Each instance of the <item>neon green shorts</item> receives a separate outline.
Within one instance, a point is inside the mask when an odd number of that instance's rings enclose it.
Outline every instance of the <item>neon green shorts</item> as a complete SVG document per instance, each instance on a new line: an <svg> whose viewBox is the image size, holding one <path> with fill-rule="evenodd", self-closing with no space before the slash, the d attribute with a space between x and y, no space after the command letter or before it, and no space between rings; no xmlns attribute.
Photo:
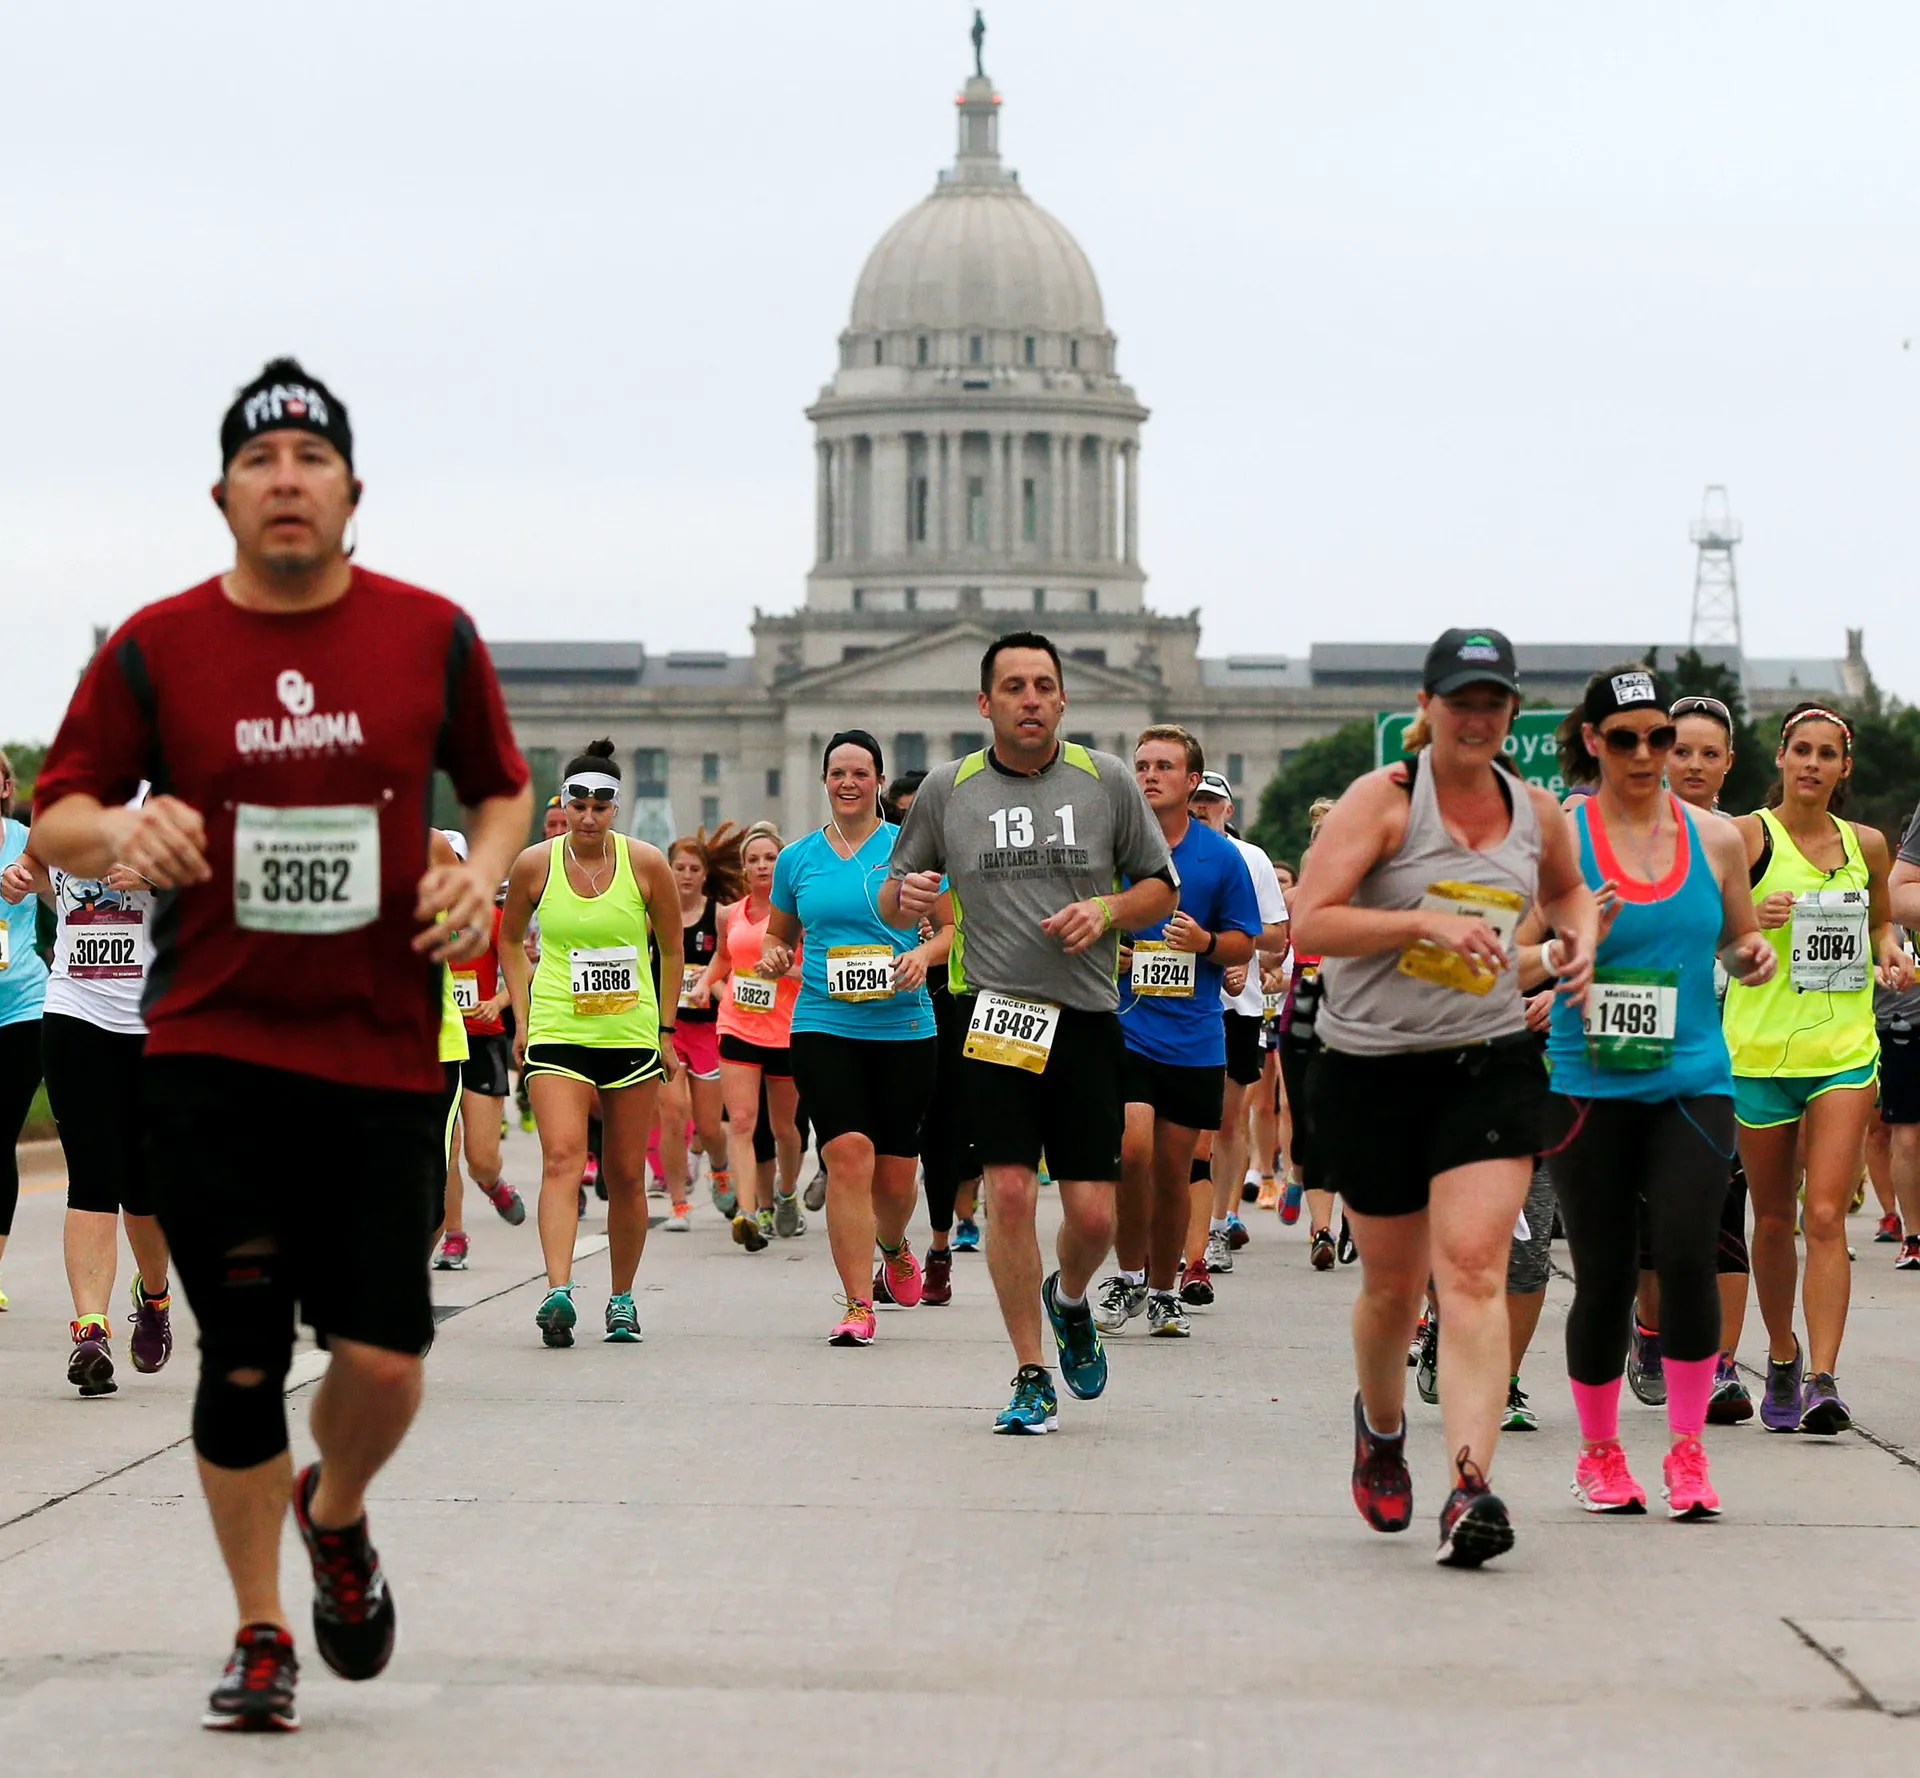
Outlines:
<svg viewBox="0 0 1920 1778"><path fill-rule="evenodd" d="M1824 1076L1780 1077L1734 1077L1735 1112L1739 1125L1756 1129L1776 1127L1798 1121L1812 1100L1835 1089L1873 1086L1877 1073L1877 1061Z"/></svg>

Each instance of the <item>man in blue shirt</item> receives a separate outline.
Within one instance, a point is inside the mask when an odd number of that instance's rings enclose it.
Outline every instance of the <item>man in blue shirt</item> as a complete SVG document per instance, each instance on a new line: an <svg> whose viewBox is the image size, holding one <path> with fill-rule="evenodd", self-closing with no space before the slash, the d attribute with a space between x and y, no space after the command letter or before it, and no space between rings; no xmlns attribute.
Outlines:
<svg viewBox="0 0 1920 1778"><path fill-rule="evenodd" d="M1222 1117L1226 1056L1220 992L1225 970L1249 963L1262 926L1254 886L1243 858L1228 838L1189 818L1188 805L1205 768L1198 739L1177 725L1155 725L1141 732L1134 753L1135 778L1170 847L1180 884L1178 908L1168 919L1138 931L1120 981L1126 1111L1115 1252L1119 1271L1102 1286L1096 1316L1103 1330L1116 1332L1145 1309L1151 1334L1184 1338L1192 1331L1176 1289L1189 1218L1193 1162L1200 1135L1217 1128Z"/></svg>

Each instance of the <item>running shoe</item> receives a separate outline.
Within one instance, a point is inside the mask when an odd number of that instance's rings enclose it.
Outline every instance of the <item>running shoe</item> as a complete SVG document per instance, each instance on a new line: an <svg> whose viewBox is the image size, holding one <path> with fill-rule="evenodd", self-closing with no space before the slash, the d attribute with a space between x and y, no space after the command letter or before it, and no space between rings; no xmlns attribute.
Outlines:
<svg viewBox="0 0 1920 1778"><path fill-rule="evenodd" d="M1798 1432L1800 1425L1804 1355L1796 1337L1794 1357L1785 1362L1768 1359L1766 1384L1760 1407L1761 1422L1768 1430L1785 1433Z"/></svg>
<svg viewBox="0 0 1920 1778"><path fill-rule="evenodd" d="M1720 1500L1710 1481L1707 1455L1698 1437L1686 1436L1674 1444L1664 1460L1664 1494L1672 1519L1699 1520L1719 1516Z"/></svg>
<svg viewBox="0 0 1920 1778"><path fill-rule="evenodd" d="M1013 1381L1013 1396L1008 1406L997 1416L993 1429L995 1433L1015 1435L1042 1435L1058 1429L1057 1398L1050 1374L1043 1366L1022 1366Z"/></svg>
<svg viewBox="0 0 1920 1778"><path fill-rule="evenodd" d="M1207 1238L1205 1249L1205 1263L1210 1273L1227 1273L1233 1270L1233 1250L1229 1237L1225 1231L1211 1231Z"/></svg>
<svg viewBox="0 0 1920 1778"><path fill-rule="evenodd" d="M1083 1301L1076 1309L1064 1309L1057 1303L1058 1273L1054 1272L1043 1281L1042 1298L1052 1328L1061 1363L1061 1377L1070 1393L1083 1400L1096 1399L1105 1389L1108 1378L1108 1366L1099 1330L1093 1319L1091 1306Z"/></svg>
<svg viewBox="0 0 1920 1778"><path fill-rule="evenodd" d="M1851 1429L1852 1423L1849 1410L1838 1393L1832 1373L1811 1373L1805 1379L1799 1430L1803 1433L1822 1435L1838 1434Z"/></svg>
<svg viewBox="0 0 1920 1778"><path fill-rule="evenodd" d="M534 1133L536 1128L534 1116L530 1107L522 1107L519 1112L519 1124L522 1132L530 1135Z"/></svg>
<svg viewBox="0 0 1920 1778"><path fill-rule="evenodd" d="M641 1343L643 1336L634 1300L630 1293L619 1293L610 1296L605 1310L603 1343Z"/></svg>
<svg viewBox="0 0 1920 1778"><path fill-rule="evenodd" d="M952 1258L950 1249L930 1249L926 1257L921 1302L925 1306L944 1306L952 1301L952 1287L951 1282Z"/></svg>
<svg viewBox="0 0 1920 1778"><path fill-rule="evenodd" d="M1211 1306L1216 1299L1208 1264L1202 1259L1191 1263L1182 1272L1179 1293L1182 1301L1191 1306Z"/></svg>
<svg viewBox="0 0 1920 1778"><path fill-rule="evenodd" d="M752 1213L743 1212L735 1215L732 1221L733 1240L751 1253L764 1250L769 1244L768 1236L762 1231L758 1217Z"/></svg>
<svg viewBox="0 0 1920 1778"><path fill-rule="evenodd" d="M817 1169L813 1177L805 1188L804 1201L807 1210L818 1214L823 1208L826 1201L828 1182L826 1169L823 1162Z"/></svg>
<svg viewBox="0 0 1920 1778"><path fill-rule="evenodd" d="M319 1474L319 1464L310 1465L298 1475L293 1492L294 1517L309 1554L314 1580L312 1616L316 1645L329 1668L344 1680L367 1680L382 1672L391 1658L397 1629L397 1613L376 1552L369 1539L365 1514L354 1524L336 1529L321 1529L311 1520L311 1505Z"/></svg>
<svg viewBox="0 0 1920 1778"><path fill-rule="evenodd" d="M1510 1377L1508 1397L1502 1421L1502 1429L1511 1432L1529 1432L1538 1430L1539 1423L1536 1412L1528 1405L1529 1398L1521 1388L1517 1375Z"/></svg>
<svg viewBox="0 0 1920 1778"><path fill-rule="evenodd" d="M807 1223L797 1195L790 1193L776 1193L773 1211L773 1228L776 1235L782 1238L794 1238L805 1234Z"/></svg>
<svg viewBox="0 0 1920 1778"><path fill-rule="evenodd" d="M1408 1368L1414 1368L1418 1363L1424 1348L1425 1337L1429 1316L1423 1312L1409 1343L1407 1361Z"/></svg>
<svg viewBox="0 0 1920 1778"><path fill-rule="evenodd" d="M1230 1247L1236 1251L1248 1245L1250 1241L1250 1232L1236 1211L1228 1216L1226 1235Z"/></svg>
<svg viewBox="0 0 1920 1778"><path fill-rule="evenodd" d="M114 1382L108 1323L102 1315L90 1315L71 1323L72 1348L67 1369L67 1380L76 1387L81 1397L92 1398L116 1392L118 1385Z"/></svg>
<svg viewBox="0 0 1920 1778"><path fill-rule="evenodd" d="M170 1319L171 1294L169 1290L157 1297L147 1296L137 1269L131 1281L131 1294L135 1310L129 1317L133 1330L129 1340L129 1355L135 1370L143 1374L152 1374L164 1368L170 1357L173 1343Z"/></svg>
<svg viewBox="0 0 1920 1778"><path fill-rule="evenodd" d="M981 1236L977 1222L969 1217L956 1221L951 1238L951 1247L955 1252L970 1253L979 1252L981 1245Z"/></svg>
<svg viewBox="0 0 1920 1778"><path fill-rule="evenodd" d="M432 1259L432 1269L448 1271L469 1270L469 1238L464 1231L449 1231L444 1234Z"/></svg>
<svg viewBox="0 0 1920 1778"><path fill-rule="evenodd" d="M1663 1406L1667 1398L1659 1334L1642 1326L1636 1317L1633 1324L1626 1370L1627 1381L1634 1396L1645 1405Z"/></svg>
<svg viewBox="0 0 1920 1778"><path fill-rule="evenodd" d="M763 1241L770 1243L776 1234L774 1213L771 1207L764 1207L755 1212L755 1219Z"/></svg>
<svg viewBox="0 0 1920 1778"><path fill-rule="evenodd" d="M1330 1229L1313 1230L1310 1237L1310 1262L1314 1270L1325 1271L1333 1269L1335 1262L1335 1245Z"/></svg>
<svg viewBox="0 0 1920 1778"><path fill-rule="evenodd" d="M1115 1273L1103 1283L1096 1298L1095 1321L1104 1333L1119 1333L1129 1321L1145 1312L1150 1293L1144 1279L1135 1283Z"/></svg>
<svg viewBox="0 0 1920 1778"><path fill-rule="evenodd" d="M845 1311L841 1319L828 1334L829 1344L839 1347L867 1346L872 1344L877 1334L877 1320L872 1303L863 1299L852 1299L836 1294L836 1300Z"/></svg>
<svg viewBox="0 0 1920 1778"><path fill-rule="evenodd" d="M1898 1213L1888 1213L1879 1218L1874 1239L1878 1243L1894 1243L1902 1241L1902 1224Z"/></svg>
<svg viewBox="0 0 1920 1778"><path fill-rule="evenodd" d="M1895 1270L1912 1271L1920 1270L1920 1235L1908 1235L1903 1240L1900 1252L1895 1261Z"/></svg>
<svg viewBox="0 0 1920 1778"><path fill-rule="evenodd" d="M900 1307L911 1308L920 1304L924 1293L924 1278L920 1264L904 1234L898 1251L890 1254L883 1248L876 1272L885 1282L888 1300Z"/></svg>
<svg viewBox="0 0 1920 1778"><path fill-rule="evenodd" d="M1257 1175L1249 1175L1242 1183L1239 1199L1242 1203L1258 1205L1261 1187Z"/></svg>
<svg viewBox="0 0 1920 1778"><path fill-rule="evenodd" d="M691 1205L685 1203L674 1203L665 1222L664 1227L667 1232L690 1232Z"/></svg>
<svg viewBox="0 0 1920 1778"><path fill-rule="evenodd" d="M1353 1237L1349 1218L1343 1210L1337 1246L1338 1262L1342 1265L1351 1265L1358 1260L1358 1250Z"/></svg>
<svg viewBox="0 0 1920 1778"><path fill-rule="evenodd" d="M1262 1179L1257 1189L1256 1208L1262 1210L1275 1210L1280 1207L1281 1199L1279 1188L1275 1181L1269 1176ZM1296 1203L1295 1210L1295 1218L1297 1219L1298 1207Z"/></svg>
<svg viewBox="0 0 1920 1778"><path fill-rule="evenodd" d="M542 1334L544 1343L550 1348L565 1348L574 1345L573 1331L577 1321L577 1312L572 1299L573 1284L551 1287L537 1310L535 1320Z"/></svg>
<svg viewBox="0 0 1920 1778"><path fill-rule="evenodd" d="M1297 1223L1301 1215L1305 1185L1299 1182L1289 1182L1279 1198L1278 1213L1283 1225L1291 1226Z"/></svg>
<svg viewBox="0 0 1920 1778"><path fill-rule="evenodd" d="M1717 1362L1714 1384L1706 1415L1707 1423L1715 1425L1732 1425L1741 1424L1752 1417L1754 1410L1751 1397L1731 1357L1723 1352Z"/></svg>
<svg viewBox="0 0 1920 1778"><path fill-rule="evenodd" d="M1440 1540L1435 1559L1438 1564L1472 1569L1513 1548L1514 1535L1506 1509L1463 1447L1456 1460L1462 1479L1450 1494L1440 1514Z"/></svg>
<svg viewBox="0 0 1920 1778"><path fill-rule="evenodd" d="M1150 1336L1177 1338L1188 1338L1191 1334L1191 1323L1179 1298L1175 1293L1150 1293L1147 1310L1148 1330Z"/></svg>
<svg viewBox="0 0 1920 1778"><path fill-rule="evenodd" d="M220 1681L210 1695L201 1722L205 1729L230 1732L293 1732L301 1725L294 1697L298 1668L292 1636L274 1624L256 1623L245 1626L238 1635Z"/></svg>
<svg viewBox="0 0 1920 1778"><path fill-rule="evenodd" d="M483 1194L501 1218L511 1226L521 1226L526 1220L525 1204L517 1190L501 1179L495 1181L493 1185L481 1187Z"/></svg>
<svg viewBox="0 0 1920 1778"><path fill-rule="evenodd" d="M1638 1515L1646 1512L1645 1492L1631 1474L1622 1446L1617 1439L1592 1447L1582 1447L1570 1489L1585 1511L1594 1514Z"/></svg>
<svg viewBox="0 0 1920 1778"><path fill-rule="evenodd" d="M0 1289L0 1312L4 1312L8 1310L10 1306L10 1300L4 1289Z"/></svg>
<svg viewBox="0 0 1920 1778"><path fill-rule="evenodd" d="M607 1199L607 1187L601 1173L598 1157L589 1151L586 1159L581 1184L583 1188L591 1188L595 1195L603 1201Z"/></svg>
<svg viewBox="0 0 1920 1778"><path fill-rule="evenodd" d="M583 1182L577 1189L577 1221L585 1221L587 1213L588 1194L586 1186Z"/></svg>
<svg viewBox="0 0 1920 1778"><path fill-rule="evenodd" d="M717 1212L731 1221L738 1212L738 1202L731 1183L730 1174L725 1171L715 1171L710 1178L710 1194L713 1205Z"/></svg>
<svg viewBox="0 0 1920 1778"><path fill-rule="evenodd" d="M1422 1321L1421 1348L1416 1368L1416 1389L1421 1400L1429 1405L1438 1405L1437 1365L1439 1338L1439 1321L1437 1315L1430 1314Z"/></svg>
<svg viewBox="0 0 1920 1778"><path fill-rule="evenodd" d="M1395 1533L1405 1530L1412 1520L1412 1483L1405 1457L1405 1428L1391 1436L1378 1435L1368 1427L1360 1394L1354 1396L1355 1453L1351 1482L1353 1501L1367 1523L1378 1532Z"/></svg>

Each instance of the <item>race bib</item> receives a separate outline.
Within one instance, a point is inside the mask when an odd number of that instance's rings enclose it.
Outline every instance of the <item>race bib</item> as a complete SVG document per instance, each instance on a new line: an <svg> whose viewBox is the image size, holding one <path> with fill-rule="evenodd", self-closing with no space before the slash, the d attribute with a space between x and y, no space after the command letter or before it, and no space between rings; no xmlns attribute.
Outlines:
<svg viewBox="0 0 1920 1778"><path fill-rule="evenodd" d="M142 916L137 910L125 908L81 908L70 915L67 924L66 960L68 977L77 980L137 980L142 974L139 945Z"/></svg>
<svg viewBox="0 0 1920 1778"><path fill-rule="evenodd" d="M684 975L678 1002L679 1008L683 1010L692 1009L698 1010L694 997L700 977L700 971L696 970Z"/></svg>
<svg viewBox="0 0 1920 1778"><path fill-rule="evenodd" d="M1806 892L1796 898L1792 912L1790 978L1795 991L1859 992L1868 982L1868 942L1869 892L1862 889Z"/></svg>
<svg viewBox="0 0 1920 1778"><path fill-rule="evenodd" d="M1276 1021L1284 1002L1284 994L1279 992L1262 992L1262 1016L1264 1021L1270 1024Z"/></svg>
<svg viewBox="0 0 1920 1778"><path fill-rule="evenodd" d="M10 969L11 957L11 942L9 925L3 913L0 913L0 974Z"/></svg>
<svg viewBox="0 0 1920 1778"><path fill-rule="evenodd" d="M1595 971L1583 1017L1583 1027L1590 1055L1599 1068L1626 1071L1645 1071L1666 1067L1671 1061L1677 1006L1677 971L1609 969Z"/></svg>
<svg viewBox="0 0 1920 1778"><path fill-rule="evenodd" d="M575 949L569 952L571 992L575 1016L588 1017L612 1016L634 1010L639 1004L638 984L639 952L634 945Z"/></svg>
<svg viewBox="0 0 1920 1778"><path fill-rule="evenodd" d="M1044 1072L1057 1031L1061 1009L1058 1005L983 991L977 997L963 1049L965 1057L1018 1068L1035 1073Z"/></svg>
<svg viewBox="0 0 1920 1778"><path fill-rule="evenodd" d="M777 983L760 977L735 974L732 978L732 999L737 1008L744 1012L767 1013L774 1011L777 993Z"/></svg>
<svg viewBox="0 0 1920 1778"><path fill-rule="evenodd" d="M453 972L451 976L453 996L456 1007L463 1015L472 1014L478 1010L481 998L476 975Z"/></svg>
<svg viewBox="0 0 1920 1778"><path fill-rule="evenodd" d="M1477 917L1493 928L1512 967L1513 938L1524 908L1524 898L1515 892L1491 886L1444 880L1430 885L1420 904L1422 910ZM1435 985L1485 996L1501 977L1497 974L1471 965L1457 953L1422 939L1400 953L1398 972Z"/></svg>
<svg viewBox="0 0 1920 1778"><path fill-rule="evenodd" d="M241 803L236 810L234 845L235 924L241 929L301 935L331 935L362 929L378 920L380 894L380 841L377 810L371 806L328 806L309 808L275 808Z"/></svg>
<svg viewBox="0 0 1920 1778"><path fill-rule="evenodd" d="M1192 998L1196 982L1196 957L1194 953L1172 949L1163 941L1136 940L1133 946L1130 985L1135 996L1140 998L1171 997Z"/></svg>
<svg viewBox="0 0 1920 1778"><path fill-rule="evenodd" d="M830 947L827 954L827 989L830 998L840 1001L857 1002L889 999L893 994L893 950L885 945Z"/></svg>

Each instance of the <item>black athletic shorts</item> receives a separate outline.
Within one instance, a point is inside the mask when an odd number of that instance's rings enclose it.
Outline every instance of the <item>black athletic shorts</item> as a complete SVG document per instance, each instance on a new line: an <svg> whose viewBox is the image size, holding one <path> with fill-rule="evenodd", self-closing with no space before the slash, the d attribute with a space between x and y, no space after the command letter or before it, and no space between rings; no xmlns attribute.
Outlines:
<svg viewBox="0 0 1920 1778"><path fill-rule="evenodd" d="M1126 1048L1122 1068L1123 1103L1150 1105L1157 1118L1197 1131L1216 1131L1223 1119L1225 1072L1223 1066L1190 1066L1170 1064Z"/></svg>
<svg viewBox="0 0 1920 1778"><path fill-rule="evenodd" d="M790 1048L759 1045L730 1033L721 1033L719 1040L719 1054L722 1061L760 1068L764 1076L783 1080L792 1078L794 1072Z"/></svg>
<svg viewBox="0 0 1920 1778"><path fill-rule="evenodd" d="M1319 1188L1338 1193L1356 1213L1385 1217L1414 1214L1427 1208L1432 1178L1477 1161L1535 1155L1542 1150L1550 1090L1538 1040L1526 1032L1484 1044L1383 1056L1357 1056L1322 1047L1312 1063L1308 1086Z"/></svg>
<svg viewBox="0 0 1920 1778"><path fill-rule="evenodd" d="M222 1057L169 1055L145 1059L141 1073L144 1150L156 1208L205 1348L243 1349L263 1336L290 1333L296 1312L324 1340L333 1335L412 1355L426 1351L433 1333L428 1264L431 1236L442 1220L446 1168L441 1095L348 1085Z"/></svg>
<svg viewBox="0 0 1920 1778"><path fill-rule="evenodd" d="M1879 1069L1879 1099L1881 1120L1888 1125L1920 1124L1920 1031L1911 1027L1904 1031L1892 1026L1882 1026L1879 1030L1881 1050Z"/></svg>
<svg viewBox="0 0 1920 1778"><path fill-rule="evenodd" d="M141 1141L140 1069L145 1035L108 1031L80 1017L49 1011L40 1022L43 1076L67 1165L67 1208L90 1213L152 1215L154 1207L146 1176Z"/></svg>
<svg viewBox="0 0 1920 1778"><path fill-rule="evenodd" d="M468 1034L469 1058L460 1066L464 1091L487 1097L505 1098L510 1090L511 1053L508 1038L503 1034Z"/></svg>
<svg viewBox="0 0 1920 1778"><path fill-rule="evenodd" d="M961 1052L966 1034L966 1018L949 992L943 988L931 991L938 1037L938 1069L933 1093L921 1129L921 1165L930 1201L944 1194L949 1203L960 1183L980 1177L980 1163L968 1135L960 1091Z"/></svg>
<svg viewBox="0 0 1920 1778"><path fill-rule="evenodd" d="M1223 1018L1226 1046L1226 1075L1238 1085L1246 1087L1256 1084L1261 1076L1263 1065L1261 1038L1262 1019L1230 1009L1223 1009Z"/></svg>
<svg viewBox="0 0 1920 1778"><path fill-rule="evenodd" d="M983 1164L1038 1167L1043 1152L1050 1175L1056 1180L1117 1181L1124 1126L1122 1075L1124 1048L1118 1014L1064 1008L1044 1073L962 1056L959 1064L962 1111L974 1150ZM974 996L955 997L963 1031L972 1018Z"/></svg>
<svg viewBox="0 0 1920 1778"><path fill-rule="evenodd" d="M597 1047L570 1043L542 1043L528 1045L523 1076L536 1077L544 1073L581 1081L603 1091L617 1090L661 1079L664 1071L658 1049L642 1046Z"/></svg>
<svg viewBox="0 0 1920 1778"><path fill-rule="evenodd" d="M794 1032L790 1041L794 1075L821 1149L839 1136L855 1132L870 1139L877 1155L913 1157L918 1154L921 1126L935 1086L937 1039L858 1039L816 1032Z"/></svg>

